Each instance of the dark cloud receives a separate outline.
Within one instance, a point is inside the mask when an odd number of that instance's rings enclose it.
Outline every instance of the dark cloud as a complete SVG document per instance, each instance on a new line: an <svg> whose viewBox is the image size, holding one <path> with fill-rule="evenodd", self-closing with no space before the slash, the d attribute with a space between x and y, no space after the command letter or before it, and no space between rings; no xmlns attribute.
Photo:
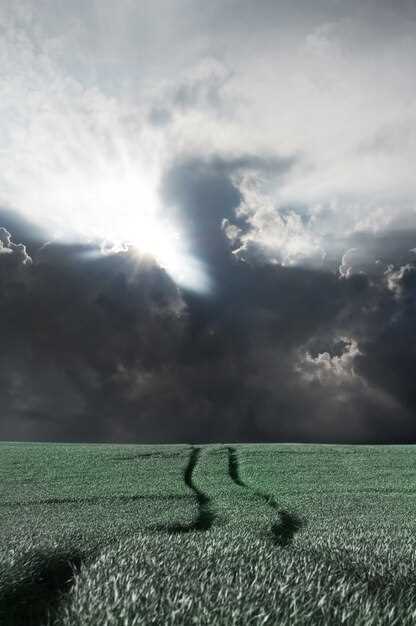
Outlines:
<svg viewBox="0 0 416 626"><path fill-rule="evenodd" d="M100 257L83 262L80 248L51 245L45 247L24 274L15 272L14 278L1 303L2 367L3 387L9 389L9 407L2 407L11 420L3 424L3 436L13 432L13 423L36 413L39 431L59 438L58 432L66 436L78 437L87 431L90 438L111 437L118 428L118 414L126 411L122 393L112 395L122 371L133 369L150 373L166 362L171 361L178 335L181 331L182 301L176 287L165 273L145 258L139 267L129 254ZM61 403L56 389L61 389L63 414L60 409ZM52 418L55 428L42 424ZM35 398L30 407L30 396ZM18 385L13 385L14 380L20 381Z"/></svg>
<svg viewBox="0 0 416 626"><path fill-rule="evenodd" d="M363 353L357 360L357 368L364 378L392 395L413 417L411 422L412 432L416 426L414 422L414 414L416 406L416 392L414 384L414 373L416 365L415 322L416 306L416 267L413 263L395 269L392 265L386 270L385 277L386 289L380 290L373 306L365 311L366 323L360 334L360 343Z"/></svg>
<svg viewBox="0 0 416 626"><path fill-rule="evenodd" d="M346 251L356 249L366 237L365 253L344 255L344 272L280 266L257 260L243 262L233 255L222 227L223 219L237 220L235 213L242 198L233 183L233 173L244 168L274 168L277 174L288 170L290 162L244 159L191 160L173 165L164 178L162 190L166 204L175 208L193 244L214 279L210 295L179 289L168 275L149 258L138 259L131 251L104 255L91 246L65 246L51 243L37 248L30 262L25 248L4 230L0 230L3 252L0 256L1 301L0 306L0 385L3 391L0 436L5 439L151 441L295 440L300 441L411 441L416 434L412 416L416 407L413 374L415 370L414 329L416 272L409 246L414 234L408 232L389 237L364 235L346 241ZM243 217L238 226L245 229Z"/></svg>

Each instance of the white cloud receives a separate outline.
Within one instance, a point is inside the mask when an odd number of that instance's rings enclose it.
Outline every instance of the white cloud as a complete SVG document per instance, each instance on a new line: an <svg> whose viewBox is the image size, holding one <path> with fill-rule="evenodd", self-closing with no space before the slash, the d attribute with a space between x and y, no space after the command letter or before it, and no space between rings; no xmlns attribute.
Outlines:
<svg viewBox="0 0 416 626"><path fill-rule="evenodd" d="M319 263L324 257L324 252L320 245L319 239L304 223L301 216L293 210L282 214L275 205L269 195L261 191L261 183L256 175L248 175L241 178L238 184L242 197L242 201L236 212L237 218L243 218L249 229L244 232L235 225L225 219L223 227L233 249L234 254L244 261L252 256L262 257L274 263L285 265L294 265L314 261Z"/></svg>
<svg viewBox="0 0 416 626"><path fill-rule="evenodd" d="M387 230L400 223L401 215L415 215L416 181L413 170L416 154L415 72L416 41L409 12L374 3L302 3L296 8L292 3L212 2L202 17L193 2L120 2L62 3L23 1L17 3L5 2L1 8L0 69L2 76L0 91L0 204L20 211L45 228L46 236L112 235L118 241L124 239L133 215L162 212L167 220L159 231L169 231L169 207L158 207L158 185L162 169L184 153L235 155L302 155L287 175L250 188L242 177L237 183L244 199L239 212L246 218L250 229L241 236L241 254L255 245L270 261L291 264L318 262L326 252L327 240L335 240L359 230ZM308 207L307 221L298 213L298 206ZM161 124L150 123L152 111Z"/></svg>
<svg viewBox="0 0 416 626"><path fill-rule="evenodd" d="M406 264L396 269L393 265L389 265L384 273L386 284L388 289L393 292L396 298L401 298L411 285L414 289L416 286L416 267L410 264Z"/></svg>
<svg viewBox="0 0 416 626"><path fill-rule="evenodd" d="M365 384L356 373L354 367L354 361L357 356L361 354L358 344L355 340L345 337L340 337L339 340L345 342L345 348L342 354L338 356L336 355L331 356L328 352L321 353L314 357L308 352L301 356L298 364L295 369L301 376L306 381L310 383L316 381L323 385L336 388L345 385Z"/></svg>
<svg viewBox="0 0 416 626"><path fill-rule="evenodd" d="M32 259L27 252L26 246L23 244L16 244L12 242L12 238L10 233L4 228L0 226L0 256L5 255L9 257L13 257L16 261L18 265L28 265L32 263Z"/></svg>

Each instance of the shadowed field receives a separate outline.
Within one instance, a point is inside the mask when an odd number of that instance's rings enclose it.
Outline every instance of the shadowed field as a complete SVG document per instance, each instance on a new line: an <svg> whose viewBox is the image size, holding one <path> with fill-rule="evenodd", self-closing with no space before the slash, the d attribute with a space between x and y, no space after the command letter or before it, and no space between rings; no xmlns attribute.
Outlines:
<svg viewBox="0 0 416 626"><path fill-rule="evenodd" d="M411 624L416 622L416 450L411 446L263 445L169 446L20 444L0 444L0 624L24 626L58 625L196 624Z"/></svg>

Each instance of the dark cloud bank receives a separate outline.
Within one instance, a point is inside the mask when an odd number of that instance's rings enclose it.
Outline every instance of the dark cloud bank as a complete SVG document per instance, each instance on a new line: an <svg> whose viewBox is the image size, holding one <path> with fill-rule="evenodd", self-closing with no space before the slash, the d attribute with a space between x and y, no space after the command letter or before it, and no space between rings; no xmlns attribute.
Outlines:
<svg viewBox="0 0 416 626"><path fill-rule="evenodd" d="M416 439L415 342L416 269L410 249L416 240L416 232L391 232L387 235L359 235L345 242L345 258L325 262L320 270L267 263L255 249L242 261L222 228L224 218L237 225L243 234L248 225L234 214L242 198L229 176L242 167L271 168L279 175L290 163L210 160L194 159L175 164L165 175L162 187L163 200L175 208L212 280L213 293L203 295L181 289L150 259L137 260L131 252L102 256L89 246L43 245L33 228L3 211L0 235L0 387L2 391L0 437L7 440L161 442L184 441L284 441L410 442Z"/></svg>

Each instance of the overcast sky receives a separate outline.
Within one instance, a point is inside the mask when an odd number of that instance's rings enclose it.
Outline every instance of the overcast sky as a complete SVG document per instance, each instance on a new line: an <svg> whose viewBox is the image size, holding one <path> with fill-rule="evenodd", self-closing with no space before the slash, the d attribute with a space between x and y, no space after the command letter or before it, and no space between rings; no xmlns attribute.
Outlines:
<svg viewBox="0 0 416 626"><path fill-rule="evenodd" d="M3 0L0 7L0 439L12 440L163 442L180 441L271 441L414 442L416 438L416 316L416 72L416 3L412 0L141 0Z"/></svg>

